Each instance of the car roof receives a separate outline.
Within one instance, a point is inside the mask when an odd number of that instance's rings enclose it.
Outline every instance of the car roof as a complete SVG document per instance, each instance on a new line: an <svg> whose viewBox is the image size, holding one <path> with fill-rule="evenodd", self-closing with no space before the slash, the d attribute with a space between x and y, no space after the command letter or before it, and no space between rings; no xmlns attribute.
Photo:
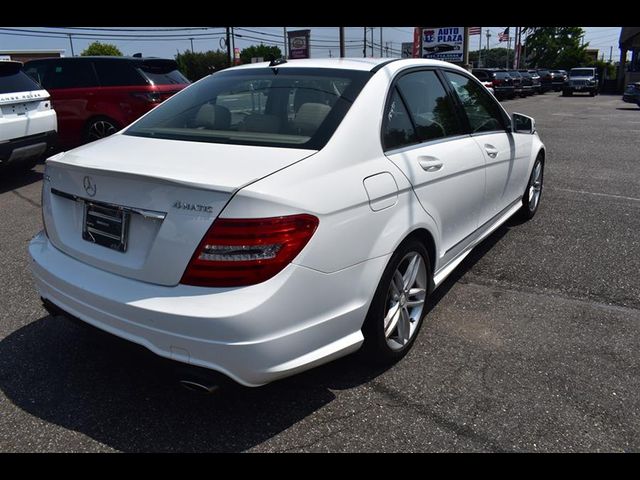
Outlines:
<svg viewBox="0 0 640 480"><path fill-rule="evenodd" d="M408 58L404 59L396 58L372 58L355 57L351 58L332 58L310 59L291 59L277 65L277 69L296 68L325 68L366 71L376 71L391 63L398 66L445 66L463 70L459 67L450 63L437 60L416 58ZM260 62L233 67L233 69L240 69L263 68L270 66L270 62Z"/></svg>
<svg viewBox="0 0 640 480"><path fill-rule="evenodd" d="M118 61L144 61L153 60L172 61L176 61L173 59L158 57L143 57L121 56L80 56L78 57L51 57L28 60L28 62L43 61L82 61L95 60Z"/></svg>

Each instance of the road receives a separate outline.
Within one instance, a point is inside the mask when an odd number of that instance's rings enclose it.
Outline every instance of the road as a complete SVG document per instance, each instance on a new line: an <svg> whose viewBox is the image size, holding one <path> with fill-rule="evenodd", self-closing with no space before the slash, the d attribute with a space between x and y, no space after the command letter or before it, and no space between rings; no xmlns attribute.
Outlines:
<svg viewBox="0 0 640 480"><path fill-rule="evenodd" d="M168 381L165 368L125 344L48 315L40 304L28 271L27 242L41 227L40 208L41 165L27 175L0 176L0 441L0 451L40 452L161 451L343 452L368 451L433 452L456 451L640 451L640 163L637 140L640 136L640 110L614 96L564 98L551 92L544 95L504 102L506 109L534 116L548 151L544 190L538 215L528 223L509 222L479 246L430 299L428 315L413 350L398 364L385 370L373 370L353 356L259 389L231 389L211 397L195 395Z"/></svg>

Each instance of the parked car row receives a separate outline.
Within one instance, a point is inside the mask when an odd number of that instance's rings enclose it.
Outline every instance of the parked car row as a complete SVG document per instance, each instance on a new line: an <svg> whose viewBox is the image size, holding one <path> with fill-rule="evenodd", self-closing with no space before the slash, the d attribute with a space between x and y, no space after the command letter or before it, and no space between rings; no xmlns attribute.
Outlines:
<svg viewBox="0 0 640 480"><path fill-rule="evenodd" d="M471 71L481 82L491 84L492 91L498 99L502 99L513 98L517 96L523 97L535 94L542 94L552 89L552 82L554 75L548 70L541 70L525 69L515 70L484 68L476 68Z"/></svg>
<svg viewBox="0 0 640 480"><path fill-rule="evenodd" d="M51 58L34 60L24 63L3 60L0 64L0 166L12 165L30 168L48 151L56 147L68 149L111 135L129 124L191 83L179 72L176 60L153 58L129 57L74 57L70 58Z"/></svg>

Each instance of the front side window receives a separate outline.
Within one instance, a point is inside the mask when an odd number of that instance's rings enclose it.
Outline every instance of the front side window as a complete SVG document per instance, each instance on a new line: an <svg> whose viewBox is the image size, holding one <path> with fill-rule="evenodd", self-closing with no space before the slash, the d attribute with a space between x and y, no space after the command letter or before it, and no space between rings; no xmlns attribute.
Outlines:
<svg viewBox="0 0 640 480"><path fill-rule="evenodd" d="M323 148L370 76L370 72L335 69L288 68L254 68L223 71L206 78L170 98L128 129L123 134L157 138L219 143L317 149Z"/></svg>
<svg viewBox="0 0 640 480"><path fill-rule="evenodd" d="M463 75L445 70L445 75L452 86L461 103L470 125L471 131L475 133L504 130L506 129L505 120L502 112L499 106L484 87L471 79Z"/></svg>
<svg viewBox="0 0 640 480"><path fill-rule="evenodd" d="M434 71L419 71L404 75L398 80L397 85L405 101L415 125L419 139L423 142L454 135L462 133L462 128L455 113L455 109L438 77Z"/></svg>

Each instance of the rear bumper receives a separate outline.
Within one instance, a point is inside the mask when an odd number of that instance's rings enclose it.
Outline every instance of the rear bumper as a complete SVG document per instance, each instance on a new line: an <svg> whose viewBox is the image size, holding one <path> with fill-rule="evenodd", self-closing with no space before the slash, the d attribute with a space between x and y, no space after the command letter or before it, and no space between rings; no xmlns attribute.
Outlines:
<svg viewBox="0 0 640 480"><path fill-rule="evenodd" d="M292 264L270 280L254 286L229 289L213 289L180 285L169 287L150 284L108 273L78 261L56 249L41 231L30 243L31 267L39 295L72 316L112 334L143 346L165 358L217 371L246 386L258 386L313 367L357 350L363 341L361 327L378 281L388 260L388 256L372 259L331 274L326 274L304 267Z"/></svg>
<svg viewBox="0 0 640 480"><path fill-rule="evenodd" d="M56 145L57 139L57 133L54 129L46 132L5 141L0 143L0 166L16 163L23 161L28 161L43 156L48 150Z"/></svg>

